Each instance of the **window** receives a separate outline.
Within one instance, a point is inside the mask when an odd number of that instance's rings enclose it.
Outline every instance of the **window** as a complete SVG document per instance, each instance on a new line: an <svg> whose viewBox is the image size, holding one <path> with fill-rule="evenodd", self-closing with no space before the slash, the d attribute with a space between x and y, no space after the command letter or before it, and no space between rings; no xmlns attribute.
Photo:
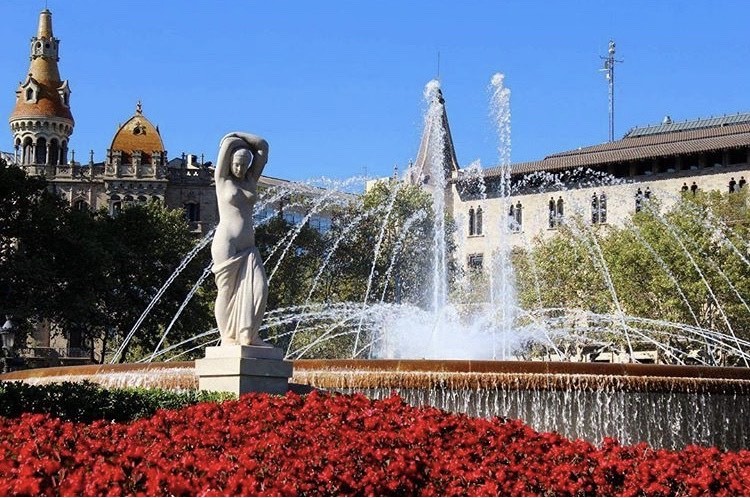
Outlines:
<svg viewBox="0 0 750 498"><path fill-rule="evenodd" d="M591 218L592 224L603 224L607 222L607 199L606 194L602 193L599 197L595 192L592 196L592 207Z"/></svg>
<svg viewBox="0 0 750 498"><path fill-rule="evenodd" d="M554 198L550 198L548 211L549 223L549 228L552 229L556 228L557 224L557 220L555 208L555 203Z"/></svg>
<svg viewBox="0 0 750 498"><path fill-rule="evenodd" d="M326 216L317 215L311 217L308 222L310 227L316 230L321 233L327 233L331 228L331 219Z"/></svg>
<svg viewBox="0 0 750 498"><path fill-rule="evenodd" d="M511 232L520 232L522 228L522 206L519 201L515 206L512 203L509 208L509 227Z"/></svg>
<svg viewBox="0 0 750 498"><path fill-rule="evenodd" d="M283 218L289 223L295 225L299 224L302 221L303 217L300 213L293 211L287 211L286 213L285 211Z"/></svg>
<svg viewBox="0 0 750 498"><path fill-rule="evenodd" d="M483 211L481 207L478 207L476 212L475 221L475 234L478 235L482 235L483 231L483 221L482 219L483 215Z"/></svg>
<svg viewBox="0 0 750 498"><path fill-rule="evenodd" d="M473 208L469 208L469 219L468 224L469 236L471 236L475 235L475 212Z"/></svg>
<svg viewBox="0 0 750 498"><path fill-rule="evenodd" d="M267 222L276 214L273 208L266 205L262 209L254 214L254 220L255 224L262 224Z"/></svg>
<svg viewBox="0 0 750 498"><path fill-rule="evenodd" d="M470 254L468 257L468 265L469 269L476 270L482 270L483 266L483 253L478 253L476 254Z"/></svg>
<svg viewBox="0 0 750 498"><path fill-rule="evenodd" d="M184 209L186 218L189 222L196 222L200 221L200 203L191 202L184 205Z"/></svg>
<svg viewBox="0 0 750 498"><path fill-rule="evenodd" d="M550 198L549 205L549 228L554 229L558 227L562 222L564 214L564 202L561 195L556 202L554 198Z"/></svg>

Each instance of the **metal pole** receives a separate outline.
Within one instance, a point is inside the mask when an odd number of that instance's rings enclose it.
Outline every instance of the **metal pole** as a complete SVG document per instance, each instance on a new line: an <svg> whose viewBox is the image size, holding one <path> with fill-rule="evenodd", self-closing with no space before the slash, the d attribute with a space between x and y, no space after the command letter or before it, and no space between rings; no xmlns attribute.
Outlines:
<svg viewBox="0 0 750 498"><path fill-rule="evenodd" d="M600 58L604 60L604 67L601 71L605 71L605 76L608 81L609 113L609 140L610 142L614 141L615 128L614 123L614 71L615 63L622 62L624 61L615 59L615 48L616 46L614 40L609 40L608 55Z"/></svg>

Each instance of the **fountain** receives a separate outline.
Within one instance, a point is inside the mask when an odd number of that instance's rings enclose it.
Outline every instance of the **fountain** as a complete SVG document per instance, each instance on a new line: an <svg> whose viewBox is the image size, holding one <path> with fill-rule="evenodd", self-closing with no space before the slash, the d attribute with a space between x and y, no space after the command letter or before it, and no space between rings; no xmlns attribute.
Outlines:
<svg viewBox="0 0 750 498"><path fill-rule="evenodd" d="M750 432L745 422L750 413L750 369L711 366L619 364L548 361L517 361L538 345L541 351L533 360L570 357L560 343L603 346L607 335L620 334L627 346L624 356L635 358L633 342L647 343L675 363L684 363L686 356L675 339L707 344L705 349L747 361L749 343L735 335L686 324L630 316L618 306L615 314L552 308L521 309L516 300L516 276L507 239L514 219L503 220L498 228L503 241L490 259L487 300L469 305L457 298L449 285L450 252L446 242L450 231L443 214L449 181L476 181L478 206L487 197L479 162L450 179L445 174L446 146L445 107L438 82L432 80L425 89L425 133L430 146L425 152L431 180L431 205L406 217L395 236L389 232L389 221L396 208L401 182L393 182L386 201L342 222L342 229L329 237L329 248L311 282L305 303L268 311L262 331L288 343L286 358L294 361L293 388L303 385L346 392L363 392L376 399L396 392L410 403L432 405L477 416L521 418L539 430L552 430L597 442L609 435L628 443L646 441L657 447L677 448L693 443L733 448L750 448ZM193 362L178 361L183 354L217 341L215 329L167 346L163 337L155 351L136 364L43 369L7 374L1 380L23 379L28 382L91 379L108 385L167 386L171 388L196 388ZM337 250L366 220L381 219L370 246L359 249L373 252L364 296L358 301L315 303L313 296ZM429 236L431 250L427 303L389 302L385 297L389 284L398 288L399 255L411 230L432 217L434 221ZM341 193L364 180L356 179L341 183L325 181L325 189L291 186L262 193L255 212L302 187L313 199L307 215L269 251L265 264L271 280L306 222L318 212L353 201ZM492 115L498 129L501 176L499 195L508 214L514 187L510 181L510 93L501 74L491 78ZM614 302L619 302L598 242L584 226L569 226L585 244L589 256L606 281ZM345 338L349 359L305 359L320 347ZM566 179L551 175L532 174L518 183L524 188L565 187ZM129 341L163 292L162 288L128 335ZM210 242L210 236L201 241L181 267ZM591 182L612 181L598 174L583 175ZM392 254L384 254L385 240L393 237ZM298 341L305 334L316 337L306 342ZM698 362L711 363L710 359L695 357ZM376 263L385 261L382 271ZM528 272L536 271L532 261ZM461 288L461 274L455 287Z"/></svg>

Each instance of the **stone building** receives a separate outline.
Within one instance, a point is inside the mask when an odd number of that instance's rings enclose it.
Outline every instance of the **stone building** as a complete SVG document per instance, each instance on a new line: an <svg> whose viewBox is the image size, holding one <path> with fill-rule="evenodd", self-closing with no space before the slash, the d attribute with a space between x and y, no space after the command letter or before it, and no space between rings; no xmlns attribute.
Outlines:
<svg viewBox="0 0 750 498"><path fill-rule="evenodd" d="M508 237L512 246L527 246L538 236L553 235L568 216L577 215L592 225L621 225L651 197L658 198L663 208L669 208L683 195L705 190L732 191L742 189L750 179L750 113L676 122L667 117L658 125L632 128L622 139L549 155L542 160L488 168L478 174L458 168L446 112L443 112L446 184L446 208L457 221L460 257L464 266L485 267L484 261L499 247L501 237ZM430 186L425 159L433 133L426 129L408 181ZM503 174L510 174L511 195L507 198L500 196Z"/></svg>
<svg viewBox="0 0 750 498"><path fill-rule="evenodd" d="M40 13L37 34L31 40L29 73L16 91L16 103L9 120L14 146L12 160L33 175L44 175L49 182L51 189L79 209L105 209L114 214L129 204L159 201L173 208L183 208L196 231L205 232L217 221L217 214L212 174L207 165L197 163L195 156L185 156L170 161L158 127L145 116L140 101L136 106L135 113L119 127L113 137L104 162L94 163L94 151L90 151L88 163L76 161L73 152L69 150L69 141L75 125L71 109L71 89L67 80L62 80L58 66L60 42L53 34L51 12L46 8Z"/></svg>

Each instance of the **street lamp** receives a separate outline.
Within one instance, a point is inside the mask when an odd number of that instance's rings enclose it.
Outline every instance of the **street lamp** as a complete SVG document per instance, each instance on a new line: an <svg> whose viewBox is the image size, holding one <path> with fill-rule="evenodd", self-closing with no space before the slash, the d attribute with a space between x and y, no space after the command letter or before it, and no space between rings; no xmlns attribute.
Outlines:
<svg viewBox="0 0 750 498"><path fill-rule="evenodd" d="M8 316L6 316L6 320L4 324L0 330L0 336L2 339L2 346L3 350L7 352L7 354L11 354L14 347L15 339L15 326L12 322Z"/></svg>

